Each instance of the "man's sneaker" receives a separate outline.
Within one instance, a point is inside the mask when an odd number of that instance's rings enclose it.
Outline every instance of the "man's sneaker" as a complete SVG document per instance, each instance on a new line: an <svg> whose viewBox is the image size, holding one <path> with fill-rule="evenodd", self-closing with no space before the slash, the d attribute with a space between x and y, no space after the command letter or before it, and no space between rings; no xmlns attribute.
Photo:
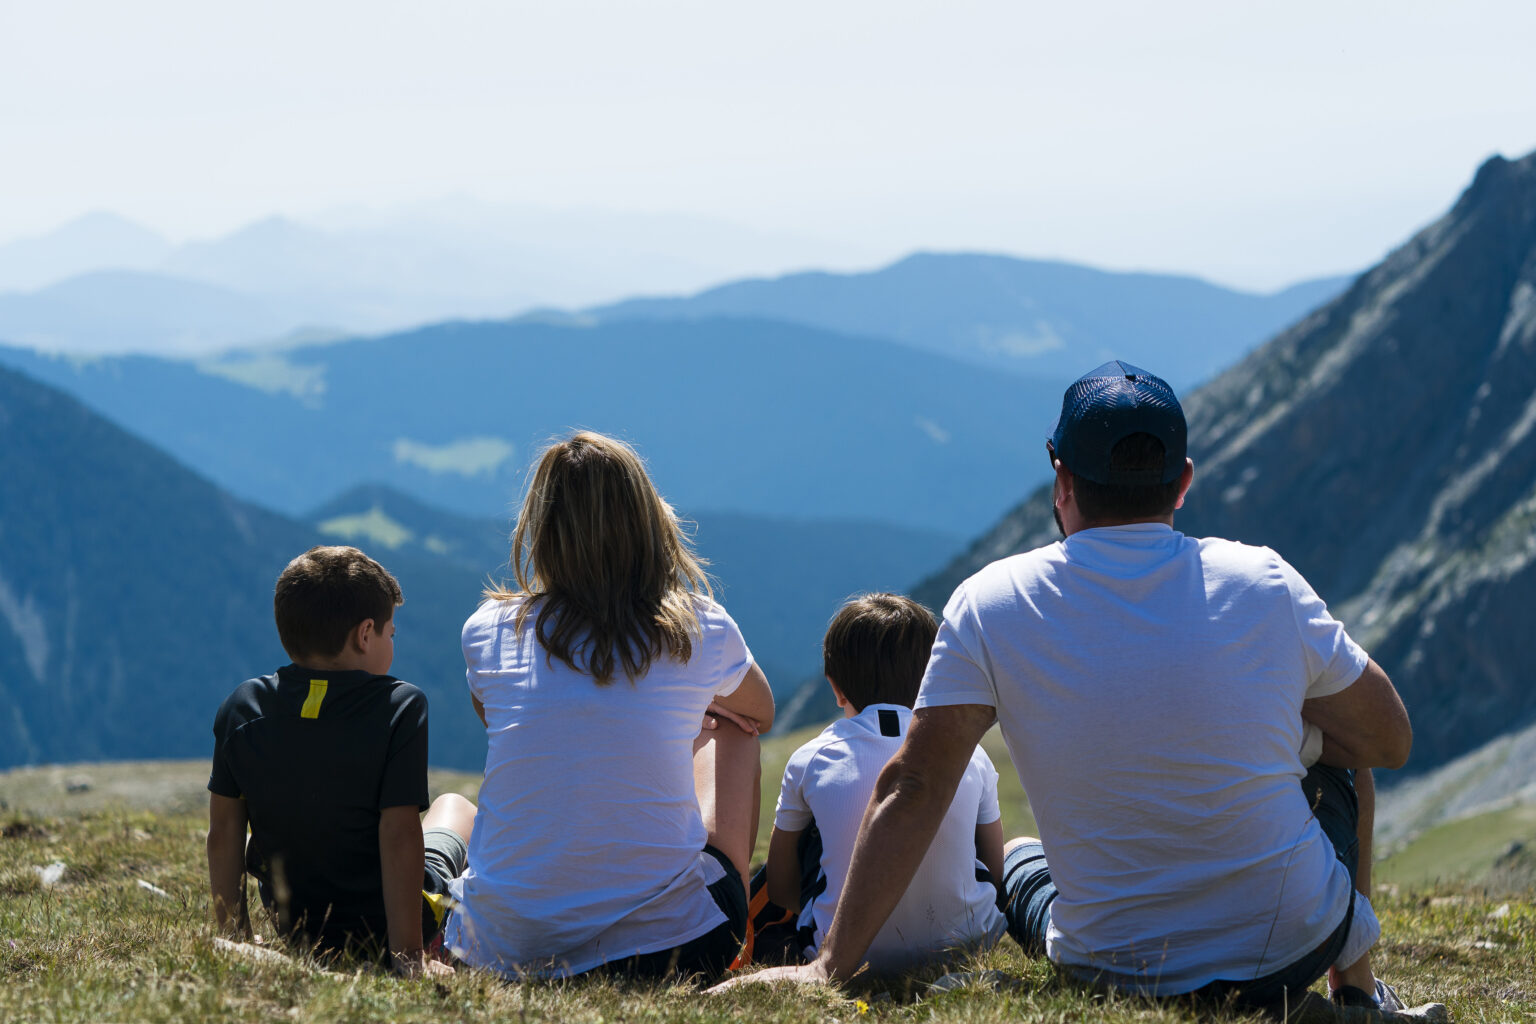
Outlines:
<svg viewBox="0 0 1536 1024"><path fill-rule="evenodd" d="M1415 1007L1407 1007L1393 988L1378 978L1375 982L1374 992L1370 993L1353 986L1342 986L1331 993L1332 1002L1339 1008L1355 1008L1380 1011L1387 1019L1414 1020L1441 1022L1450 1020L1448 1009L1441 1003L1428 1003Z"/></svg>

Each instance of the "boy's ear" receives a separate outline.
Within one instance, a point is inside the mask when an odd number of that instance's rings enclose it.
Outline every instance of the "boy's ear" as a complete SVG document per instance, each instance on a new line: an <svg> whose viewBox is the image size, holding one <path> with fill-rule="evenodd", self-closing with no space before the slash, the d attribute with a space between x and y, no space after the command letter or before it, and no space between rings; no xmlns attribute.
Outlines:
<svg viewBox="0 0 1536 1024"><path fill-rule="evenodd" d="M369 618L363 620L354 628L349 636L349 645L355 648L358 653L366 654L376 635L374 619Z"/></svg>
<svg viewBox="0 0 1536 1024"><path fill-rule="evenodd" d="M826 681L833 691L836 701L837 706L841 709L847 707L849 703L848 699L830 676L826 676Z"/></svg>

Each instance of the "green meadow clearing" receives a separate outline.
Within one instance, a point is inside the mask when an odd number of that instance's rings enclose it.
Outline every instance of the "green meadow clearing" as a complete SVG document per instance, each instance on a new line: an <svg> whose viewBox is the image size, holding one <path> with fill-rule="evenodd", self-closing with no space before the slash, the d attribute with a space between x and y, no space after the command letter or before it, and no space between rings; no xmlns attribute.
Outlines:
<svg viewBox="0 0 1536 1024"><path fill-rule="evenodd" d="M593 981L513 983L466 971L442 981L402 982L363 964L321 965L296 957L257 959L217 946L210 931L203 851L206 766L197 761L63 766L0 774L0 1022L311 1021L533 1021L614 1022L751 1020L771 1024L884 1021L980 1024L1009 1021L1149 1022L1244 1018L1105 995L1057 977L1046 963L1025 957L1010 940L960 965L963 969L1002 971L1009 977L999 988L970 987L931 995L927 986L941 971L862 981L844 990L754 988L713 998L686 987ZM1377 906L1386 934L1376 956L1379 971L1412 1003L1443 1001L1459 1021L1536 1021L1536 910L1527 875L1497 872L1514 836L1536 827L1530 816L1512 812L1497 821L1470 820L1435 829L1378 866ZM985 741L1003 776L1004 825L1010 834L1030 832L1034 824L996 732ZM764 840L779 768L807 732L765 741ZM474 776L434 772L431 788L473 796L479 780Z"/></svg>

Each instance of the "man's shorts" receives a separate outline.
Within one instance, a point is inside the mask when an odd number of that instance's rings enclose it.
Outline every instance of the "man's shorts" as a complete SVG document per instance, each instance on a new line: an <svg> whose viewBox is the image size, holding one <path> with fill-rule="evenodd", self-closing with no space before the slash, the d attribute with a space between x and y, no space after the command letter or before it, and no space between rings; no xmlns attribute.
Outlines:
<svg viewBox="0 0 1536 1024"><path fill-rule="evenodd" d="M1059 893L1050 876L1043 846L1037 841L1014 846L1005 856L1003 889L1000 904L1011 934L1028 955L1045 955L1045 939L1050 920L1050 908ZM1353 890L1359 850L1357 828L1359 813L1352 771L1317 764L1300 782L1310 807L1348 872ZM1352 908L1338 928L1319 947L1296 962L1266 976L1241 984L1217 980L1199 991L1218 999L1235 996L1248 1005L1265 1006L1283 997L1288 990L1294 994L1322 976L1343 947L1353 917Z"/></svg>
<svg viewBox="0 0 1536 1024"><path fill-rule="evenodd" d="M707 886L707 890L727 920L705 934L671 949L642 954L594 968L594 972L615 973L631 978L698 977L706 984L719 980L740 951L747 932L749 913L746 892L739 872L727 856L713 846L705 845L704 852L716 859L724 870L724 876Z"/></svg>

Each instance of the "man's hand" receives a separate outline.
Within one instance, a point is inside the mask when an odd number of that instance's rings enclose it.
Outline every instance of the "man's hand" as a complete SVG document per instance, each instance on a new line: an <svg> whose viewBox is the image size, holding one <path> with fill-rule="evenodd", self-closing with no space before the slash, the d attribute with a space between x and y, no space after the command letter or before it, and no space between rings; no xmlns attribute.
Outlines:
<svg viewBox="0 0 1536 1024"><path fill-rule="evenodd" d="M706 994L716 994L724 992L732 988L755 984L828 984L833 983L820 959L805 965L768 968L749 975L735 977L708 989Z"/></svg>

